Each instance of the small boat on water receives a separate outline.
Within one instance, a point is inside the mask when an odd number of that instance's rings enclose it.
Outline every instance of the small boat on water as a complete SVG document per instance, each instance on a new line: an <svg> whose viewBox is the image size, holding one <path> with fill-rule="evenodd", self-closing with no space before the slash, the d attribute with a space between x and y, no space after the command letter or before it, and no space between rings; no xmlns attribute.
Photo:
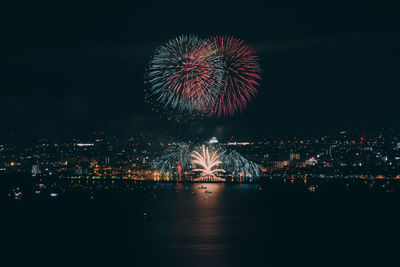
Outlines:
<svg viewBox="0 0 400 267"><path fill-rule="evenodd" d="M212 191L210 190L206 190L205 193L208 194L212 193Z"/></svg>
<svg viewBox="0 0 400 267"><path fill-rule="evenodd" d="M18 200L22 199L22 194L23 196L22 192L18 191L20 192L15 192L14 194L14 198Z"/></svg>
<svg viewBox="0 0 400 267"><path fill-rule="evenodd" d="M202 185L202 186L199 187L199 189L206 189L208 187L206 187Z"/></svg>

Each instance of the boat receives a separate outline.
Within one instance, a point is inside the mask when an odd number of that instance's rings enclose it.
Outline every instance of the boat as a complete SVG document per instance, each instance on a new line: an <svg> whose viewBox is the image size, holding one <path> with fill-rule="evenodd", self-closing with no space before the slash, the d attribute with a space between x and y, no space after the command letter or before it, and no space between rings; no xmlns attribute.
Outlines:
<svg viewBox="0 0 400 267"><path fill-rule="evenodd" d="M207 189L207 187L206 187L202 185L202 186L199 187L199 189Z"/></svg>
<svg viewBox="0 0 400 267"><path fill-rule="evenodd" d="M212 193L212 191L210 190L206 190L205 193L208 194Z"/></svg>
<svg viewBox="0 0 400 267"><path fill-rule="evenodd" d="M23 196L22 192L18 192L14 193L14 198L18 200L22 199L22 194Z"/></svg>

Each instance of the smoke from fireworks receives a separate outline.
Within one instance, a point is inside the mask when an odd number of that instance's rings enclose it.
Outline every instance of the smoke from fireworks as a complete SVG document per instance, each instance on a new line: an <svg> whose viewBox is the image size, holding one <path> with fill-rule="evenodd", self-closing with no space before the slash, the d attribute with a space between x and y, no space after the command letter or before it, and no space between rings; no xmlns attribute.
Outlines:
<svg viewBox="0 0 400 267"><path fill-rule="evenodd" d="M240 40L230 37L214 37L204 40L191 35L174 38L157 49L149 64L146 75L146 81L149 85L146 92L146 100L155 105L157 109L170 114L177 120L181 120L183 113L186 118L204 116L229 116L238 111L242 111L257 91L260 70L258 60L253 51Z"/></svg>

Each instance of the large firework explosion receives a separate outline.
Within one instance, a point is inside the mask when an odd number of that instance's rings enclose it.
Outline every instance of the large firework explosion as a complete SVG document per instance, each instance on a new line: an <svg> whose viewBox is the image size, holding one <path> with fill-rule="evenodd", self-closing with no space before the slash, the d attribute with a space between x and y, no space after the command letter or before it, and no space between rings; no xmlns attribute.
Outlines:
<svg viewBox="0 0 400 267"><path fill-rule="evenodd" d="M222 82L222 62L216 54L216 50L210 42L200 39L192 35L187 36L181 36L175 39L168 41L165 45L158 48L149 65L147 72L147 78L150 85L150 89L148 93L150 98L155 100L166 108L176 110L177 112L188 111L196 111L203 112L205 106L214 100L218 92L218 88Z"/></svg>
<svg viewBox="0 0 400 267"><path fill-rule="evenodd" d="M218 177L217 173L223 174L225 178L229 178L234 181L253 181L259 178L261 174L261 169L259 165L247 159L236 151L217 146L209 147L202 145L191 145L183 142L181 143L173 144L163 151L162 155L156 159L152 161L153 170L165 174L169 174L173 179L191 179L192 176L195 176L194 181L221 181L226 180L222 177ZM200 173L200 176L196 177L196 173ZM184 178L180 174L185 174Z"/></svg>
<svg viewBox="0 0 400 267"><path fill-rule="evenodd" d="M219 116L225 116L232 115L238 111L242 111L250 100L256 95L257 91L256 87L259 85L260 75L259 77L260 69L258 59L253 50L248 47L242 40L236 39L234 37L220 36L210 38L209 42L214 46L217 52L217 55L223 63L223 78L219 97L215 99L214 104L210 106L212 114L216 114Z"/></svg>
<svg viewBox="0 0 400 267"><path fill-rule="evenodd" d="M173 39L157 49L147 68L145 82L149 85L146 89L146 101L152 103L156 109L179 121L191 118L199 118L205 116L229 116L244 109L249 101L254 97L257 91L256 87L260 78L260 70L257 58L252 50L240 40L230 37L212 37L208 39L201 39L193 35L187 35Z"/></svg>

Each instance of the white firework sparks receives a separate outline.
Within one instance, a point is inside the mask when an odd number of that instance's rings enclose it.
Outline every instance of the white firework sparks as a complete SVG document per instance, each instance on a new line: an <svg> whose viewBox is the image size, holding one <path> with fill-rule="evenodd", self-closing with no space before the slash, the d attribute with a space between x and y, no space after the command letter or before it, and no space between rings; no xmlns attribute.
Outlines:
<svg viewBox="0 0 400 267"><path fill-rule="evenodd" d="M188 144L182 142L182 143L173 144L164 150L163 154L152 162L154 170L160 171L162 173L166 173L173 174L178 171L177 166L180 164L184 172L190 170L190 154L191 150Z"/></svg>
<svg viewBox="0 0 400 267"><path fill-rule="evenodd" d="M152 160L153 170L161 173L164 175L171 175L172 179L181 179L181 174L184 180L191 180L191 174L200 172L200 176L193 181L225 181L216 175L217 172L224 172L226 177L233 181L246 182L251 182L259 179L262 173L259 165L247 159L237 151L218 146L218 150L212 153L206 145L200 146L182 142L173 144L163 151L160 157Z"/></svg>
<svg viewBox="0 0 400 267"><path fill-rule="evenodd" d="M215 175L216 172L225 172L225 170L221 169L218 168L218 165L222 164L222 161L218 160L217 150L210 157L209 149L203 145L202 148L202 154L201 154L196 151L192 151L192 156L194 159L192 162L192 164L202 167L191 170L194 172L201 172L201 174L199 178L193 180L196 181L225 181L224 179L220 178Z"/></svg>
<svg viewBox="0 0 400 267"><path fill-rule="evenodd" d="M220 156L219 158L223 161L222 167L233 177L241 182L244 181L251 181L258 178L261 174L261 169L259 165L243 157L241 154L234 150L228 151L225 149L221 149Z"/></svg>

